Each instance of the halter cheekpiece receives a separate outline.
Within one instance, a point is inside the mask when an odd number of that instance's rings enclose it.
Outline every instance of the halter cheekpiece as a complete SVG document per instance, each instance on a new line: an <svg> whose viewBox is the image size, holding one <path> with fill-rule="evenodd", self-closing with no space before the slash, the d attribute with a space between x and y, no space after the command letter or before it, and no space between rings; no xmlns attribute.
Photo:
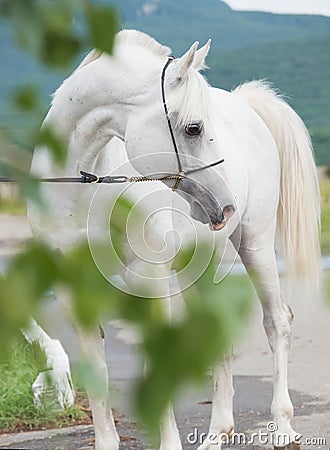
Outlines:
<svg viewBox="0 0 330 450"><path fill-rule="evenodd" d="M180 158L179 152L170 118L167 105L165 93L165 79L166 71L170 64L176 58L172 57L169 57L162 71L161 78L161 88L162 100L165 114L167 121L168 126L177 161L178 167L178 173L176 176L177 178L172 190L176 190L178 188L180 181L188 175L208 168L213 167L225 161L222 159L207 165L193 169L187 170L184 171L182 165Z"/></svg>

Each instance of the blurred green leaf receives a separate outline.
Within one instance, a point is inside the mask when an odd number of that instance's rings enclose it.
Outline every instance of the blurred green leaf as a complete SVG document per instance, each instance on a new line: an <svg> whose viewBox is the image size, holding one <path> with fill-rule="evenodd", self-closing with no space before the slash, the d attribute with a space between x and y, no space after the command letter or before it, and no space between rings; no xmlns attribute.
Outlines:
<svg viewBox="0 0 330 450"><path fill-rule="evenodd" d="M34 243L27 247L26 251L16 256L13 260L5 277L0 277L0 337L2 344L1 351L5 352L19 333L20 328L24 326L31 315L33 315L39 302L41 301L43 295L51 286L57 276L56 261L52 252L44 244L38 243Z"/></svg>
<svg viewBox="0 0 330 450"><path fill-rule="evenodd" d="M15 26L16 39L20 46L29 51L43 62L51 67L66 69L74 62L77 56L90 47L94 47L111 54L115 34L118 28L118 21L115 11L105 6L96 5L88 1L78 1L72 0L52 2L40 2L36 0L12 0L3 2L0 11L2 15L12 19ZM88 28L84 31L78 24L84 16Z"/></svg>
<svg viewBox="0 0 330 450"><path fill-rule="evenodd" d="M75 248L66 255L62 255L61 264L60 279L71 291L73 298L75 313L81 324L87 327L91 327L96 326L99 322L101 314L107 309L111 310L111 295L112 293L111 286L102 276L95 265L90 253L88 245L86 244Z"/></svg>
<svg viewBox="0 0 330 450"><path fill-rule="evenodd" d="M86 3L86 12L87 22L89 27L90 39L94 47L105 52L110 53L112 52L115 34L118 28L118 22L117 17L115 12L106 7L89 3Z"/></svg>
<svg viewBox="0 0 330 450"><path fill-rule="evenodd" d="M24 286L24 290L32 302L34 304L40 300L42 296L53 284L58 277L59 271L57 254L40 241L36 241L27 246L25 252L17 255L14 259L7 277L7 282L13 286L17 284ZM15 282L19 279L19 283Z"/></svg>
<svg viewBox="0 0 330 450"><path fill-rule="evenodd" d="M34 111L38 108L39 104L38 97L38 93L35 87L31 86L27 86L22 88L17 88L15 92L13 97L14 105L19 109L25 112L30 112Z"/></svg>
<svg viewBox="0 0 330 450"><path fill-rule="evenodd" d="M46 125L41 128L38 134L37 139L36 145L41 146L45 146L51 151L53 158L56 163L62 164L65 162L67 151L67 146L65 141L56 132L52 126Z"/></svg>
<svg viewBox="0 0 330 450"><path fill-rule="evenodd" d="M41 41L42 33L41 28L42 26L39 11L35 0L10 0L5 8L7 17L11 19L14 26L15 36L17 43L25 49L27 49L34 54L38 54L38 49Z"/></svg>
<svg viewBox="0 0 330 450"><path fill-rule="evenodd" d="M54 32L66 34L68 33L72 26L74 21L74 15L76 12L76 2L71 0L56 0L51 2L47 1L45 2L39 3L38 13L43 25L45 30L53 30Z"/></svg>
<svg viewBox="0 0 330 450"><path fill-rule="evenodd" d="M32 178L25 174L21 174L17 177L19 189L22 196L24 198L31 201L39 207L44 208L45 204L42 196L40 190L40 183L36 180Z"/></svg>
<svg viewBox="0 0 330 450"><path fill-rule="evenodd" d="M40 53L41 60L46 64L52 66L62 68L67 68L74 59L81 49L80 39L69 33L63 34L55 30L49 29L45 29L43 35L43 41Z"/></svg>
<svg viewBox="0 0 330 450"><path fill-rule="evenodd" d="M76 365L75 370L75 381L78 385L82 386L89 392L93 392L93 394L98 396L102 399L104 399L106 394L103 389L104 384L100 374L95 366L91 364L91 362L86 360L82 360L79 364Z"/></svg>

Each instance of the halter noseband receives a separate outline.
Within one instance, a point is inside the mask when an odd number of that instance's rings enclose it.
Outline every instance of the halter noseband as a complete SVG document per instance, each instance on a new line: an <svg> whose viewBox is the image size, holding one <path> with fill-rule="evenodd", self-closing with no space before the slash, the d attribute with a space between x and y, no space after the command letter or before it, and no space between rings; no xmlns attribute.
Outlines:
<svg viewBox="0 0 330 450"><path fill-rule="evenodd" d="M180 158L179 152L170 118L166 100L165 91L165 79L166 71L170 64L175 58L173 57L169 57L162 71L161 76L161 88L162 100L165 114L170 134L176 157L178 166L178 174L175 176L177 177L174 185L171 190L175 190L178 188L180 181L188 175L208 168L213 167L224 162L224 159L214 162L204 166L193 169L187 170L183 170L182 164Z"/></svg>

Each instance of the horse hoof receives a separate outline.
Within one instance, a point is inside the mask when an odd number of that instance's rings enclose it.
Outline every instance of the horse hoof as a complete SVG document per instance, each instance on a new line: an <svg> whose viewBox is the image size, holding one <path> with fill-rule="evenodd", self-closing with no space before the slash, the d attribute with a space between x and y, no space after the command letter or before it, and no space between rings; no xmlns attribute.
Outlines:
<svg viewBox="0 0 330 450"><path fill-rule="evenodd" d="M280 447L278 447L274 446L274 450L300 450L301 448L300 444L298 443L293 442L288 445Z"/></svg>

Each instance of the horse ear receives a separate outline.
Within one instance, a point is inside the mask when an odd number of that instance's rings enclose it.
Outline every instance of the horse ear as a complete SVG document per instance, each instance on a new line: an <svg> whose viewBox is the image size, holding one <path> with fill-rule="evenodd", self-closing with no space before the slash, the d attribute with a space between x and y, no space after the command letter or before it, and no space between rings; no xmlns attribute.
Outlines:
<svg viewBox="0 0 330 450"><path fill-rule="evenodd" d="M193 65L197 48L200 42L196 41L186 53L180 58L176 60L175 61L175 72L176 81L180 83L184 80L188 70Z"/></svg>
<svg viewBox="0 0 330 450"><path fill-rule="evenodd" d="M211 39L209 39L205 45L195 52L195 56L193 64L193 67L197 70L201 70L205 68L206 68L205 61L206 58L209 52L211 44Z"/></svg>

